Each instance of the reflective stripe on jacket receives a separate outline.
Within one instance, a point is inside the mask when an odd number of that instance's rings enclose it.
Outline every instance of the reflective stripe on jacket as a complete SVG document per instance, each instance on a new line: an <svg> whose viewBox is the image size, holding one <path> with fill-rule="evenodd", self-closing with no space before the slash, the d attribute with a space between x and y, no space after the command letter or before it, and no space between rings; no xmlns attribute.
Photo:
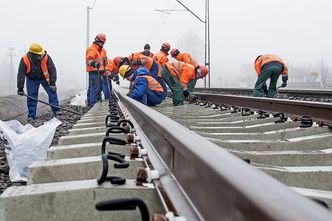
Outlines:
<svg viewBox="0 0 332 221"><path fill-rule="evenodd" d="M41 67L44 77L50 86L50 79L48 69L47 63L48 59L48 55L46 54L45 54L42 59L41 62ZM29 58L28 55L24 55L23 58L23 60L25 64L27 69L26 72L28 76L31 70L31 63Z"/></svg>
<svg viewBox="0 0 332 221"><path fill-rule="evenodd" d="M168 54L166 52L160 51L154 55L153 58L157 63L159 68L158 77L162 77L161 74L162 67L170 60L167 58Z"/></svg>
<svg viewBox="0 0 332 221"><path fill-rule="evenodd" d="M153 64L153 59L144 55L143 55L139 53L132 53L132 54L128 56L128 58L130 62L131 65L130 66L135 69L137 69L139 67L144 67L149 70L150 70ZM136 62L141 61L142 65L136 66L135 66L131 64L135 61Z"/></svg>
<svg viewBox="0 0 332 221"><path fill-rule="evenodd" d="M272 54L265 54L267 55L262 55L257 58L254 65L256 72L258 76L260 75L261 71L264 67L266 65L272 62L279 62L283 67L282 75L283 74L288 74L288 70L285 64L282 60L282 59L277 56L278 55Z"/></svg>
<svg viewBox="0 0 332 221"><path fill-rule="evenodd" d="M145 75L141 76L137 76L135 81L140 78L146 78L148 82L147 90L148 89L152 91L159 92L163 92L163 89L159 82L151 76Z"/></svg>
<svg viewBox="0 0 332 221"><path fill-rule="evenodd" d="M103 47L100 51L100 47L97 44L93 43L86 51L86 71L89 72L93 71L97 71L97 68L91 66L91 62L96 61L98 61L101 67L100 70L103 70L104 62L102 61L107 60L107 54L105 49Z"/></svg>
<svg viewBox="0 0 332 221"><path fill-rule="evenodd" d="M199 66L199 64L193 59L192 58L190 54L186 53L179 53L176 57L175 59L179 61L181 61L185 63L191 64L195 67Z"/></svg>
<svg viewBox="0 0 332 221"><path fill-rule="evenodd" d="M188 84L189 81L192 80L196 79L195 67L193 65L186 63L178 61L179 62L166 63L166 66L170 72L170 74L178 78L178 79L183 86L187 84Z"/></svg>

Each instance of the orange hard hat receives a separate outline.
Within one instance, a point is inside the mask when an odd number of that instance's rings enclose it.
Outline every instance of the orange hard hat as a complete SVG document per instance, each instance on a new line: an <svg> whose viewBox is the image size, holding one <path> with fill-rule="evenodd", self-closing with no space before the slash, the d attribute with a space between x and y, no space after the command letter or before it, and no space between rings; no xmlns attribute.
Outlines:
<svg viewBox="0 0 332 221"><path fill-rule="evenodd" d="M162 44L162 48L167 49L165 50L170 50L170 46L171 47L169 43L166 42Z"/></svg>
<svg viewBox="0 0 332 221"><path fill-rule="evenodd" d="M173 49L172 48L170 53L172 57L175 57L180 53L178 49L174 48Z"/></svg>
<svg viewBox="0 0 332 221"><path fill-rule="evenodd" d="M199 67L200 71L201 69L201 76L202 78L206 76L208 73L209 72L207 67L202 65L200 66Z"/></svg>
<svg viewBox="0 0 332 221"><path fill-rule="evenodd" d="M118 56L114 58L113 62L116 67L119 67L120 62L122 58L121 56Z"/></svg>
<svg viewBox="0 0 332 221"><path fill-rule="evenodd" d="M96 35L96 36L95 40L97 40L103 43L107 42L106 41L106 36L105 35L100 33L101 34Z"/></svg>

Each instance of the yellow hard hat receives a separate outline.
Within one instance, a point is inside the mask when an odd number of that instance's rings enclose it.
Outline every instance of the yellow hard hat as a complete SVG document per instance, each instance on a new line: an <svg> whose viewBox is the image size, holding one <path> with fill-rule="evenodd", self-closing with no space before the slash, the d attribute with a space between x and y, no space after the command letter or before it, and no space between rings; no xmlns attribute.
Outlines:
<svg viewBox="0 0 332 221"><path fill-rule="evenodd" d="M119 68L119 72L120 74L123 78L128 77L125 75L128 75L128 71L130 71L130 69L131 69L129 65L123 65Z"/></svg>
<svg viewBox="0 0 332 221"><path fill-rule="evenodd" d="M40 55L43 55L44 54L44 50L41 45L40 45L37 43L32 43L30 47L29 48L29 52Z"/></svg>

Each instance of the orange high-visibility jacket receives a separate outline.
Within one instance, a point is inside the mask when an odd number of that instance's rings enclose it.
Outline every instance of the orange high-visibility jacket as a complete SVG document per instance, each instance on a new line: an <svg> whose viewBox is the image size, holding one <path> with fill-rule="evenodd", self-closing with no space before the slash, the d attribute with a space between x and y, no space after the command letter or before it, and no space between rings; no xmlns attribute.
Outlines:
<svg viewBox="0 0 332 221"><path fill-rule="evenodd" d="M47 63L48 59L48 55L46 53L45 56L44 55L41 61L41 67L44 77L50 86L50 81L48 69ZM29 74L31 70L31 64L27 54L23 56L23 60L27 68L27 69L26 73Z"/></svg>
<svg viewBox="0 0 332 221"><path fill-rule="evenodd" d="M179 61L183 61L182 62L191 64L195 67L199 66L199 64L193 59L192 58L190 54L188 53L179 53L176 57L175 59Z"/></svg>
<svg viewBox="0 0 332 221"><path fill-rule="evenodd" d="M137 76L135 80L135 81L139 78L146 78L148 82L148 86L147 88L152 91L158 92L162 92L164 91L162 87L158 81L156 80L151 76L147 75L142 75L144 76Z"/></svg>
<svg viewBox="0 0 332 221"><path fill-rule="evenodd" d="M283 70L282 74L288 74L288 70L285 64L282 60L282 59L277 56L278 55L272 54L265 54L267 55L262 55L256 59L254 66L257 74L259 76L264 66L265 65L271 62L278 62L283 66Z"/></svg>
<svg viewBox="0 0 332 221"><path fill-rule="evenodd" d="M148 57L153 58L154 56L155 55L151 52L150 51ZM143 51L141 52L139 53L146 56L144 53L144 51Z"/></svg>
<svg viewBox="0 0 332 221"><path fill-rule="evenodd" d="M166 66L170 72L170 74L178 78L178 79L182 85L183 88L186 88L187 85L190 80L192 80L196 79L195 67L192 65L187 63L181 62L177 61L179 62L166 63Z"/></svg>
<svg viewBox="0 0 332 221"><path fill-rule="evenodd" d="M165 52L161 51L157 53L156 53L153 58L157 63L159 67L158 77L162 77L161 74L162 67L170 60L166 57L169 55Z"/></svg>
<svg viewBox="0 0 332 221"><path fill-rule="evenodd" d="M107 60L107 54L105 49L103 47L100 51L100 47L97 44L93 43L86 51L86 71L89 72L93 71L97 71L97 68L91 66L91 62L94 61L98 61L101 67L100 69L101 71L105 69L103 68L104 64L103 60Z"/></svg>
<svg viewBox="0 0 332 221"><path fill-rule="evenodd" d="M144 67L149 70L150 70L153 64L153 59L149 57L143 55L139 53L133 53L128 56L128 60L129 59L131 65L130 66L135 69L137 69L139 67ZM133 66L132 63L133 62L135 61L141 61L142 65L138 66Z"/></svg>
<svg viewBox="0 0 332 221"><path fill-rule="evenodd" d="M108 59L107 62L106 70L111 72L112 73L118 73L118 69L116 65L114 63L113 59Z"/></svg>

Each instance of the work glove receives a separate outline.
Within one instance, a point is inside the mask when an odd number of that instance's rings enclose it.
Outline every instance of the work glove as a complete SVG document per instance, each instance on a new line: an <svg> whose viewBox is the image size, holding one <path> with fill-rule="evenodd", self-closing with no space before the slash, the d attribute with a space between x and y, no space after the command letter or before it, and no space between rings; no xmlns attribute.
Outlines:
<svg viewBox="0 0 332 221"><path fill-rule="evenodd" d="M136 61L134 61L133 60L132 65L137 66L138 66L142 65L142 61L140 60Z"/></svg>
<svg viewBox="0 0 332 221"><path fill-rule="evenodd" d="M99 69L100 67L100 66L99 62L95 61L93 61L89 64L93 67Z"/></svg>
<svg viewBox="0 0 332 221"><path fill-rule="evenodd" d="M188 89L184 90L183 91L183 95L186 99L187 98L190 96L190 91L189 93Z"/></svg>
<svg viewBox="0 0 332 221"><path fill-rule="evenodd" d="M25 95L24 94L23 88L19 88L17 91L17 94L21 96Z"/></svg>
<svg viewBox="0 0 332 221"><path fill-rule="evenodd" d="M104 59L103 62L104 67L106 67L108 63L106 59Z"/></svg>
<svg viewBox="0 0 332 221"><path fill-rule="evenodd" d="M266 83L262 88L262 89L266 95L268 93L268 89Z"/></svg>
<svg viewBox="0 0 332 221"><path fill-rule="evenodd" d="M119 77L120 76L117 75L113 76L113 81L117 83L116 84L120 85L118 84L120 84Z"/></svg>
<svg viewBox="0 0 332 221"><path fill-rule="evenodd" d="M282 76L282 80L283 82L281 86L283 88L287 86L288 76L289 75L283 74Z"/></svg>
<svg viewBox="0 0 332 221"><path fill-rule="evenodd" d="M57 87L55 86L50 86L50 88L51 92L55 93L57 89Z"/></svg>

